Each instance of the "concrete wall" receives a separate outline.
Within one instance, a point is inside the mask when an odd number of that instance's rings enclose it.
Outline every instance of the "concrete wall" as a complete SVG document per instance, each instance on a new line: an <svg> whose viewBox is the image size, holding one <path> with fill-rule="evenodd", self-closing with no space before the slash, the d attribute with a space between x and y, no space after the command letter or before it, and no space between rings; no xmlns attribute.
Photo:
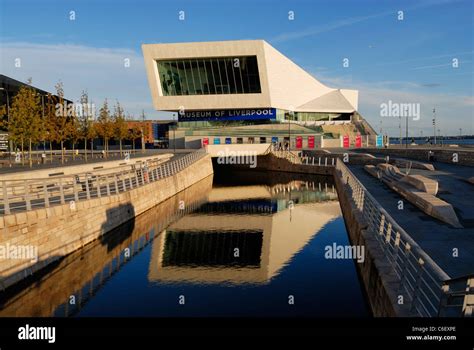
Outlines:
<svg viewBox="0 0 474 350"><path fill-rule="evenodd" d="M294 164L283 158L276 157L272 153L264 156L257 156L257 167L250 170L265 171L271 171L284 172L305 174L326 175L333 175L334 167L330 166L304 165ZM242 170L249 170L249 166L248 164L226 165L221 166L231 169ZM330 161L328 157L328 165ZM214 163L218 163L215 160Z"/></svg>
<svg viewBox="0 0 474 350"><path fill-rule="evenodd" d="M266 42L263 42L265 64L269 83L268 85L271 102L270 106L286 110L294 110L299 106L304 104L333 90L320 82L301 68Z"/></svg>
<svg viewBox="0 0 474 350"><path fill-rule="evenodd" d="M24 245L38 247L39 261L35 263L29 260L11 259L0 259L0 287L6 287L20 280L29 274L47 265L51 262L76 250L107 232L180 192L197 182L213 174L212 162L210 156L206 156L175 175L132 190L127 192L100 198L77 202L75 210L71 209L69 204L56 206L49 208L32 210L28 212L12 214L0 217L0 245Z"/></svg>
<svg viewBox="0 0 474 350"><path fill-rule="evenodd" d="M447 147L444 149L431 149L434 154L435 161L460 165L470 166L474 166L474 150L460 150L455 147ZM402 157L414 159L426 162L428 162L428 154L430 149L419 149L413 148L403 149L387 148L389 149L381 148L377 148L376 150L372 149L367 149L366 152L374 152L386 155ZM456 152L458 158L458 162L456 163L453 162L453 156Z"/></svg>
<svg viewBox="0 0 474 350"><path fill-rule="evenodd" d="M163 202L146 212L109 233L103 240L97 240L86 247L69 255L60 261L57 266L35 277L39 279L17 293L12 293L13 297L4 301L3 307L0 311L0 317L50 317L58 307L69 302L71 294L76 297L76 306L68 304L66 310L67 315L74 314L74 310L79 309L89 295L84 295L81 290L93 280L95 280L94 287L103 283L120 268L120 263L124 261L124 249L128 247L133 257L134 249L129 247L139 246L138 242L145 244L158 237L166 227L176 219L186 215L186 210L179 210L179 202L184 201L186 208L193 207L206 201L208 193L212 190L212 177L210 176Z"/></svg>
<svg viewBox="0 0 474 350"><path fill-rule="evenodd" d="M368 225L359 213L352 199L349 187L345 185L344 180L339 176L336 170L334 179L345 224L349 237L351 245L356 245L365 246L365 258L363 263L356 264L367 298L374 316L381 317L409 316L406 309L395 304L396 296L398 285L392 282L395 279L390 274L393 270L391 266L384 262L384 256L373 236L373 233L366 231Z"/></svg>

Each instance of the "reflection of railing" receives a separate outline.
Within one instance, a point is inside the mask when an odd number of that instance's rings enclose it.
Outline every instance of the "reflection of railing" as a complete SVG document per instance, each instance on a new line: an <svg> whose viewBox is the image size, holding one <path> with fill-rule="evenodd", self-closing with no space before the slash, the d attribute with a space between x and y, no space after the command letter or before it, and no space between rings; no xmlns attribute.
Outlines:
<svg viewBox="0 0 474 350"><path fill-rule="evenodd" d="M149 231L143 233L136 239L126 246L114 250L110 257L100 270L91 278L84 283L81 288L73 291L64 303L56 307L53 312L53 316L59 317L64 316L73 316L79 312L86 304L105 284L116 273L129 261L146 247L161 233L170 225L179 219L189 214L194 212L203 204L202 200L189 203L182 209L178 209L171 214L160 218ZM71 296L75 296L75 304L70 304ZM87 251L85 256L81 256L80 259L87 259Z"/></svg>
<svg viewBox="0 0 474 350"><path fill-rule="evenodd" d="M302 156L300 151L295 152L279 148L278 144L272 144L263 154L265 155L270 153L277 157L285 159L294 164L304 165L321 166L330 167L334 167L336 162L336 158L326 157L316 157Z"/></svg>
<svg viewBox="0 0 474 350"><path fill-rule="evenodd" d="M442 300L445 296L441 285L450 278L418 245L394 220L365 188L339 158L336 164L336 176L340 177L357 209L368 225L367 230L375 238L392 268L399 285L399 294L405 297L404 305L410 305L410 314L416 316L437 316L441 315Z"/></svg>
<svg viewBox="0 0 474 350"><path fill-rule="evenodd" d="M119 168L113 172L109 169L79 174L60 176L52 178L25 180L5 180L0 182L0 214L6 215L12 212L30 210L40 208L47 208L54 205L59 205L68 203L72 206L79 201L118 194L176 174L196 161L205 156L205 152L200 150L163 164L158 161L133 164L125 169Z"/></svg>

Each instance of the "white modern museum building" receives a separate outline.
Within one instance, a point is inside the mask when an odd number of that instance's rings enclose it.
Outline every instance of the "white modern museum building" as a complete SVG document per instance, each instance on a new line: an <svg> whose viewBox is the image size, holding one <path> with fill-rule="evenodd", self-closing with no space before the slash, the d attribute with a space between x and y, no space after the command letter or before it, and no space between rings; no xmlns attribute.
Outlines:
<svg viewBox="0 0 474 350"><path fill-rule="evenodd" d="M327 143L332 136L337 141L344 132L353 135L375 133L358 112L358 90L331 88L323 84L263 40L240 40L232 41L157 44L144 44L142 47L153 104L155 110L177 112L178 127L173 134L178 147L195 148L207 143L252 143L289 142L297 148L316 148L321 146L323 137Z"/></svg>

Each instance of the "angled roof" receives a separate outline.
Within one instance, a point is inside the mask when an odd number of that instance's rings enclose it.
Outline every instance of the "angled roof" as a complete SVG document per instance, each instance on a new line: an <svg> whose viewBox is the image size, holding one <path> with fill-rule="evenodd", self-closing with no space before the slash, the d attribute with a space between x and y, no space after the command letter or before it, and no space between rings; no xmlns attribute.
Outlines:
<svg viewBox="0 0 474 350"><path fill-rule="evenodd" d="M343 95L339 90L335 90L314 99L296 108L296 111L305 112L305 111L310 112L316 111L321 112L351 113L355 111L355 109L347 99Z"/></svg>
<svg viewBox="0 0 474 350"><path fill-rule="evenodd" d="M318 112L347 113L354 112L358 107L358 90L344 89L337 90L324 84L293 62L279 51L263 40L238 40L229 41L159 44L143 44L142 48L152 97L155 110L176 111L184 106L188 110L263 108L270 107L283 110ZM205 94L164 96L156 62L160 60L196 58L200 59L222 57L236 57L238 56L256 56L261 87L261 93Z"/></svg>

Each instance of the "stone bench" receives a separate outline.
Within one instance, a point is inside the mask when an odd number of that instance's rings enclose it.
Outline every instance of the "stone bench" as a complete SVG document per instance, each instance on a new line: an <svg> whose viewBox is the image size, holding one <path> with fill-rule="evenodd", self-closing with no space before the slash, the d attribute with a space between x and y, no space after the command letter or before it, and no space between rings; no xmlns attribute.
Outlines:
<svg viewBox="0 0 474 350"><path fill-rule="evenodd" d="M439 187L438 182L438 181L431 179L421 175L406 175L408 176L404 176L401 180L407 183L421 191L431 194L435 196L438 192Z"/></svg>
<svg viewBox="0 0 474 350"><path fill-rule="evenodd" d="M438 182L419 175L404 176L397 167L385 163L381 163L376 166L368 165L364 166L365 171L381 180L385 184L392 190L396 192L427 214L439 220L449 224L456 228L464 228L461 225L452 205L440 199L435 196L438 190Z"/></svg>

